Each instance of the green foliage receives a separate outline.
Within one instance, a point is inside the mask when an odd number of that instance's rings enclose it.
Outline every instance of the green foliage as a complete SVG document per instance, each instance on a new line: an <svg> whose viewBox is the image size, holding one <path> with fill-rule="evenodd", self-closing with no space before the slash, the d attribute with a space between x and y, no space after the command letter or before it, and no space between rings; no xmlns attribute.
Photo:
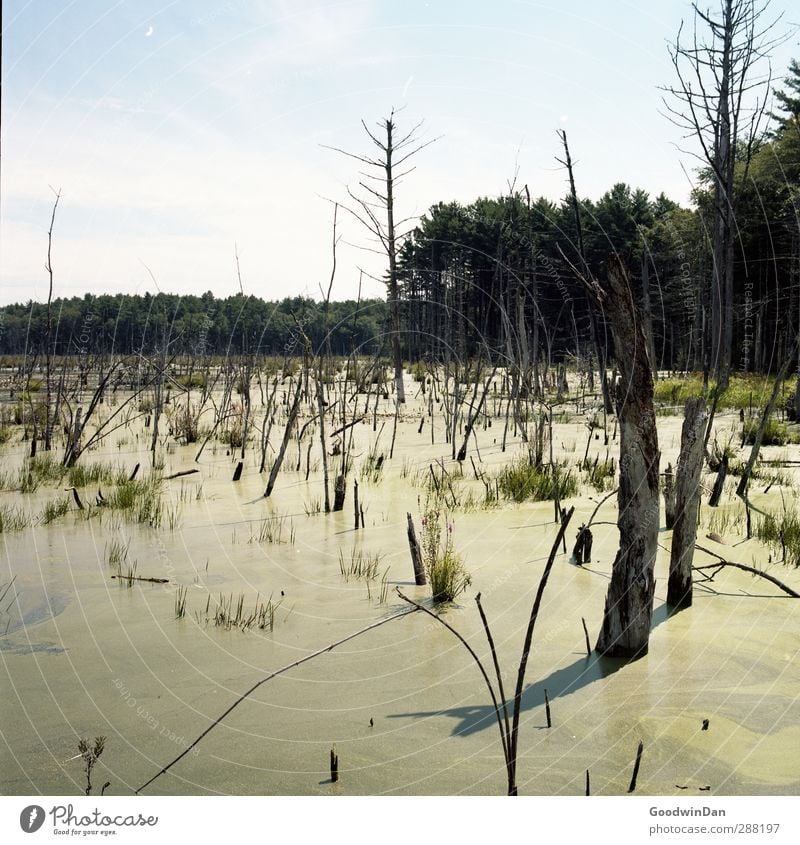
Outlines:
<svg viewBox="0 0 800 845"><path fill-rule="evenodd" d="M471 578L467 572L460 554L455 551L452 535L453 527L452 523L447 523L445 532L442 525L442 512L434 507L427 507L422 522L422 548L423 562L434 602L439 603L452 601L471 585Z"/></svg>
<svg viewBox="0 0 800 845"><path fill-rule="evenodd" d="M23 530L29 523L28 517L17 505L0 505L0 534L8 532L19 531Z"/></svg>
<svg viewBox="0 0 800 845"><path fill-rule="evenodd" d="M771 417L766 424L762 439L762 445L784 445L788 443L795 443L800 442L797 432L793 431L790 432L789 427L784 423ZM748 444L754 444L756 436L761 420L754 417L746 420L744 424L744 442Z"/></svg>
<svg viewBox="0 0 800 845"><path fill-rule="evenodd" d="M142 480L126 480L111 492L105 502L104 506L112 510L121 512L128 521L148 525L152 527L160 527L164 517L164 510L162 499L161 481L157 474Z"/></svg>
<svg viewBox="0 0 800 845"><path fill-rule="evenodd" d="M59 499L51 500L46 503L40 515L39 522L46 525L54 521L64 515L69 511L70 505L69 500L64 497Z"/></svg>
<svg viewBox="0 0 800 845"><path fill-rule="evenodd" d="M760 519L756 523L754 532L756 537L776 551L780 550L783 563L792 565L796 567L800 565L800 515L793 509L771 514Z"/></svg>
<svg viewBox="0 0 800 845"><path fill-rule="evenodd" d="M94 462L86 464L76 464L67 470L68 485L80 488L96 484L123 484L127 479L127 474L125 470L116 464L101 462Z"/></svg>
<svg viewBox="0 0 800 845"><path fill-rule="evenodd" d="M507 498L516 502L554 500L556 492L556 483L559 500L576 494L578 490L578 482L576 477L562 467L557 465L553 468L547 467L538 467L526 457L521 457L503 469L498 477L499 491Z"/></svg>
<svg viewBox="0 0 800 845"><path fill-rule="evenodd" d="M584 473L586 481L599 492L604 492L613 488L616 478L616 464L613 458L606 458L601 462L598 455L593 462L587 458L580 467Z"/></svg>

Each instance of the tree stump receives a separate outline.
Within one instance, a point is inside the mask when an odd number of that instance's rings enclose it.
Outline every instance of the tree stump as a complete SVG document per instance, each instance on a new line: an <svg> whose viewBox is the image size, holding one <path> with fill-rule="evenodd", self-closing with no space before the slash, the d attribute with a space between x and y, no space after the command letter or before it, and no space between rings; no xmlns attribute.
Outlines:
<svg viewBox="0 0 800 845"><path fill-rule="evenodd" d="M724 486L725 479L727 474L729 459L726 453L722 458L720 464L717 477L709 500L709 506L714 507L718 505Z"/></svg>
<svg viewBox="0 0 800 845"><path fill-rule="evenodd" d="M672 530L675 524L676 506L676 495L673 470L671 464L668 464L664 474L664 490L665 512L665 524L667 530Z"/></svg>
<svg viewBox="0 0 800 845"><path fill-rule="evenodd" d="M407 521L408 525L407 529L408 539L412 561L415 577L415 582L417 586L424 586L426 583L426 577L421 547L417 538L414 523L411 513L407 511Z"/></svg>
<svg viewBox="0 0 800 845"><path fill-rule="evenodd" d="M337 476L334 487L334 500L332 510L335 512L343 510L346 493L346 479L344 475L341 474Z"/></svg>

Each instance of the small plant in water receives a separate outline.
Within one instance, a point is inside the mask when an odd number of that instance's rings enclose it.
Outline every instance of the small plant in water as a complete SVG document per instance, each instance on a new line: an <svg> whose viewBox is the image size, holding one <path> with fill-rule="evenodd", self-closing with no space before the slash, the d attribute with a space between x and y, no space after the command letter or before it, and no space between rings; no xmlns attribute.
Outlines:
<svg viewBox="0 0 800 845"><path fill-rule="evenodd" d="M64 515L69 511L69 500L65 498L50 501L46 503L40 516L40 522L45 525L54 521Z"/></svg>
<svg viewBox="0 0 800 845"><path fill-rule="evenodd" d="M86 778L86 784L85 795L90 795L92 791L92 786L91 777L93 769L104 750L105 740L105 736L99 736L94 738L94 746L90 745L88 740L82 738L78 744L78 750L84 762Z"/></svg>
<svg viewBox="0 0 800 845"><path fill-rule="evenodd" d="M175 604L175 616L179 619L184 618L186 611L186 606L188 587L179 585L177 589Z"/></svg>
<svg viewBox="0 0 800 845"><path fill-rule="evenodd" d="M466 571L462 558L455 550L452 537L453 527L452 523L446 523L446 530L443 529L441 512L433 507L427 507L422 522L422 545L423 561L432 592L433 599L436 603L452 601L471 584L471 578Z"/></svg>
<svg viewBox="0 0 800 845"><path fill-rule="evenodd" d="M351 578L367 580L371 580L377 577L379 565L383 556L379 553L371 553L361 550L351 550L350 559L345 559L343 552L339 550L339 555L340 571L347 582Z"/></svg>

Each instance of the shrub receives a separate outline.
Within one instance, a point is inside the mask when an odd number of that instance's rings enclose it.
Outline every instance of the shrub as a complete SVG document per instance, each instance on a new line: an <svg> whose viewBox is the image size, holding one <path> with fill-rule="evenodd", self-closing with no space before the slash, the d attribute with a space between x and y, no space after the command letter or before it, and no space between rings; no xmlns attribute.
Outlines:
<svg viewBox="0 0 800 845"><path fill-rule="evenodd" d="M441 511L428 507L422 522L422 553L426 574L431 587L433 602L438 603L452 601L471 584L471 578L466 571L462 558L455 550L452 537L452 524L448 522L444 540L442 538Z"/></svg>

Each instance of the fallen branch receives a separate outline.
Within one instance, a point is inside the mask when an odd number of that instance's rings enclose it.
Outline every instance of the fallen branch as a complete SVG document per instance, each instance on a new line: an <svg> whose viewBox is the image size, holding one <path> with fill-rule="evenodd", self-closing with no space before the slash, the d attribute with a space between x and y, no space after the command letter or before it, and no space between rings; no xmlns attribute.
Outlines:
<svg viewBox="0 0 800 845"><path fill-rule="evenodd" d="M749 573L758 576L767 580L792 597L796 598L800 598L800 594L774 577L753 567L735 562L728 561L707 549L698 545L697 549L718 558L718 563L692 567L697 571L701 572L712 569L716 570L714 574L726 567L733 567Z"/></svg>
<svg viewBox="0 0 800 845"><path fill-rule="evenodd" d="M112 575L111 578L114 579L119 578L128 581L139 581L155 583L169 583L169 579L164 578L144 577L128 575Z"/></svg>
<svg viewBox="0 0 800 845"><path fill-rule="evenodd" d="M171 768L198 745L202 739L210 733L228 715L243 701L266 682L291 669L301 665L320 655L331 651L335 648L365 633L388 623L415 613L417 608L402 612L376 622L349 635L271 673L254 684L234 701L228 708L179 755L134 792L138 794Z"/></svg>
<svg viewBox="0 0 800 845"><path fill-rule="evenodd" d="M177 472L170 475L164 477L164 480L171 480L180 477L191 475L199 472L199 470L195 468L196 469L191 469Z"/></svg>

